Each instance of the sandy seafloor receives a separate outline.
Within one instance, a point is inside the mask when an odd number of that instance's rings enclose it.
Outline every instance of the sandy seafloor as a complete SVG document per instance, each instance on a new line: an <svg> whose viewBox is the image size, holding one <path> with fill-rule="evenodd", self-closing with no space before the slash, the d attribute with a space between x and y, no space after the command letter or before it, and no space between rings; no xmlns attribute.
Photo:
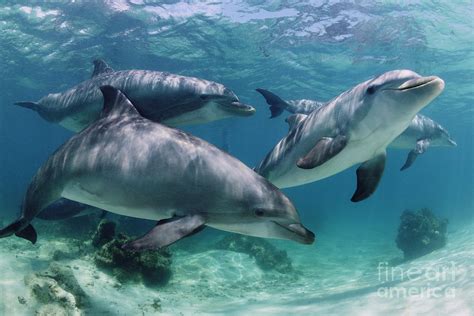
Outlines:
<svg viewBox="0 0 474 316"><path fill-rule="evenodd" d="M387 227L345 227L339 222L327 223L324 230L319 232L316 244L308 247L284 241L271 241L279 248L286 250L293 261L294 273L286 274L263 272L248 255L228 251L211 249L200 252L190 252L178 247L173 248L173 275L167 286L159 288L151 288L135 283L120 284L115 278L97 269L90 256L59 262L71 267L78 281L90 298L91 308L85 311L85 315L148 315L159 314L182 315L204 315L208 314L231 315L288 315L292 314L325 315L474 315L474 227L473 222L452 224L449 228L448 243L446 247L416 260L398 265L396 270L392 270L386 262L402 257L395 245L396 226L392 227L393 234L387 234ZM32 315L39 308L24 284L24 276L32 272L45 269L51 261L52 251L59 249L68 250L68 239L60 238L53 240L40 237L35 247L18 238L2 239L0 245L0 315ZM19 304L18 296L26 298L26 304ZM161 307L158 311L152 304L159 300ZM204 243L196 236L193 241ZM402 294L412 290L415 294ZM426 288L434 292L427 293Z"/></svg>

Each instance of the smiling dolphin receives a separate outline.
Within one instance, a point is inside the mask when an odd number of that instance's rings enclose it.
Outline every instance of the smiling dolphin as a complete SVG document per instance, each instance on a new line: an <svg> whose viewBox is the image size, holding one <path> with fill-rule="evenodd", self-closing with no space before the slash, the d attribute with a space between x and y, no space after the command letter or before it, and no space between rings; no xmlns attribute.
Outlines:
<svg viewBox="0 0 474 316"><path fill-rule="evenodd" d="M314 243L314 234L302 226L297 212L290 200L276 187L236 159L203 140L183 132L143 118L124 94L108 85L101 88L104 98L104 107L99 119L60 147L37 172L26 193L21 217L15 222L0 231L0 238L14 234L35 243L36 233L30 222L46 207L62 197L122 215L158 221L157 226L144 236L123 246L131 250L153 249L165 246L194 233L207 226L238 233L261 237L289 239L306 244Z"/></svg>
<svg viewBox="0 0 474 316"><path fill-rule="evenodd" d="M98 118L102 109L103 99L99 87L105 85L111 85L124 92L135 106L139 113L147 119L170 126L175 126L204 123L234 116L250 116L256 111L253 107L241 103L235 93L223 85L215 82L163 72L143 70L136 70L114 71L102 60L95 60L92 78L81 83L64 92L49 94L36 102L18 102L14 104L37 111L41 117L50 122L56 123L75 132L80 131Z"/></svg>
<svg viewBox="0 0 474 316"><path fill-rule="evenodd" d="M368 197L375 191L384 170L386 153L386 147L405 130L418 112L443 91L444 81L435 76L423 77L410 70L395 70L383 74L375 78L362 83L336 97L325 105L307 115L298 118L287 135L269 153L255 170L280 188L296 186L326 178L359 163L363 163L357 170L357 188L351 200L355 203Z"/></svg>
<svg viewBox="0 0 474 316"><path fill-rule="evenodd" d="M401 170L404 170L411 166L418 155L424 153L429 146L436 147L455 147L457 145L445 128L430 118L420 114L417 114L410 123L408 127L388 146L389 148L406 149L412 149L409 153L405 163ZM277 117L285 110L294 114L285 119L291 128L313 111L325 105L325 102L307 99L291 100L284 100L275 94L265 89L255 89L263 95L266 101L270 106L271 118Z"/></svg>
<svg viewBox="0 0 474 316"><path fill-rule="evenodd" d="M410 123L409 125L395 140L390 143L389 148L404 149L411 149L404 164L400 170L404 170L411 166L419 154L424 153L429 146L436 147L453 147L457 146L456 142L452 139L446 129L430 118L420 114L417 114ZM289 116L286 120L290 127L290 129L300 121L307 115L325 105L327 103L308 99L294 100L284 100L270 91L262 89L255 89L263 95L266 101L270 106L271 118L277 117L285 110L294 114Z"/></svg>

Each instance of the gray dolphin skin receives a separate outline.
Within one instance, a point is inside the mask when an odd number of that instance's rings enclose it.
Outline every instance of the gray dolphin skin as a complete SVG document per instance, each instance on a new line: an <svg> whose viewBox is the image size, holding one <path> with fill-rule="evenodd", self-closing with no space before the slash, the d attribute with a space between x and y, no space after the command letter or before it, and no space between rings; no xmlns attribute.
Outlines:
<svg viewBox="0 0 474 316"><path fill-rule="evenodd" d="M429 146L436 147L453 147L457 146L456 142L452 139L447 130L438 123L428 117L417 114L410 123L408 127L388 146L389 148L406 149L411 149L405 163L400 170L404 170L411 166L419 154L424 153ZM263 95L266 101L270 106L271 118L277 117L285 110L294 114L285 119L289 125L290 129L307 115L326 104L325 102L305 99L299 100L283 100L278 96L268 90L260 89L255 89Z"/></svg>
<svg viewBox="0 0 474 316"><path fill-rule="evenodd" d="M133 103L140 114L150 120L170 126L177 126L204 123L235 116L249 116L255 113L255 109L251 106L241 103L235 93L221 84L215 82L158 71L138 70L113 71L102 59L94 60L94 69L92 78L81 83L64 92L50 94L42 98L37 102L18 102L14 104L37 111L41 117L50 122L56 123L72 131L77 132L83 129L98 118L102 109L103 99L99 87L105 85L111 85L122 91Z"/></svg>
<svg viewBox="0 0 474 316"><path fill-rule="evenodd" d="M236 159L207 142L181 131L151 121L141 116L124 94L110 86L103 86L104 105L100 118L84 130L73 137L56 151L38 171L29 186L24 200L22 214L19 219L0 231L0 238L14 235L36 242L36 233L30 222L46 207L62 197L122 215L158 221L157 225L142 237L123 246L127 249L138 250L160 248L199 231L207 225L222 230L260 237L288 239L305 244L314 243L314 234L302 226L297 211L291 202L278 188Z"/></svg>
<svg viewBox="0 0 474 316"><path fill-rule="evenodd" d="M387 146L406 129L417 113L441 93L444 88L444 81L435 76L423 77L410 70L394 70L364 82L341 94L305 117L299 118L289 132L267 155L255 170L280 188L291 187L323 179L340 172L356 164L362 163L357 170L357 188L351 199L354 203L370 196L376 189L384 170Z"/></svg>

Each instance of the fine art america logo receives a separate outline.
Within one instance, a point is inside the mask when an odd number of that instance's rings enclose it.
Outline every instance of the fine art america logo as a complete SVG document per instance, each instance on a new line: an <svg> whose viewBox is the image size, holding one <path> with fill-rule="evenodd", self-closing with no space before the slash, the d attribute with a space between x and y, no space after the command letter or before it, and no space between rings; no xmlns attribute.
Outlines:
<svg viewBox="0 0 474 316"><path fill-rule="evenodd" d="M438 298L443 297L450 298L454 298L456 294L454 285L459 275L456 274L456 265L454 261L447 264L431 265L427 267L409 267L407 268L390 266L388 262L379 262L378 267L378 280L382 283L377 292L377 296L385 298Z"/></svg>

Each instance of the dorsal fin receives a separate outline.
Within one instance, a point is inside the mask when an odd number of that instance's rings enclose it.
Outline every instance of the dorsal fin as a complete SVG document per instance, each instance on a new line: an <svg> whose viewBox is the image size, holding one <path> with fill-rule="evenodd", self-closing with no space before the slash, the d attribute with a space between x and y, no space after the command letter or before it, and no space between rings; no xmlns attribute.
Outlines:
<svg viewBox="0 0 474 316"><path fill-rule="evenodd" d="M113 72L113 69L110 67L108 65L104 60L100 59L93 60L94 68L91 78L93 78L97 76L102 74L107 73Z"/></svg>
<svg viewBox="0 0 474 316"><path fill-rule="evenodd" d="M103 108L101 113L101 117L107 117L123 115L140 115L136 109L129 99L119 90L111 86L107 85L105 86L101 86L100 89L103 95L104 99L104 103Z"/></svg>
<svg viewBox="0 0 474 316"><path fill-rule="evenodd" d="M293 130L300 122L304 120L307 116L306 114L295 114L291 115L285 119L289 126L289 131Z"/></svg>

